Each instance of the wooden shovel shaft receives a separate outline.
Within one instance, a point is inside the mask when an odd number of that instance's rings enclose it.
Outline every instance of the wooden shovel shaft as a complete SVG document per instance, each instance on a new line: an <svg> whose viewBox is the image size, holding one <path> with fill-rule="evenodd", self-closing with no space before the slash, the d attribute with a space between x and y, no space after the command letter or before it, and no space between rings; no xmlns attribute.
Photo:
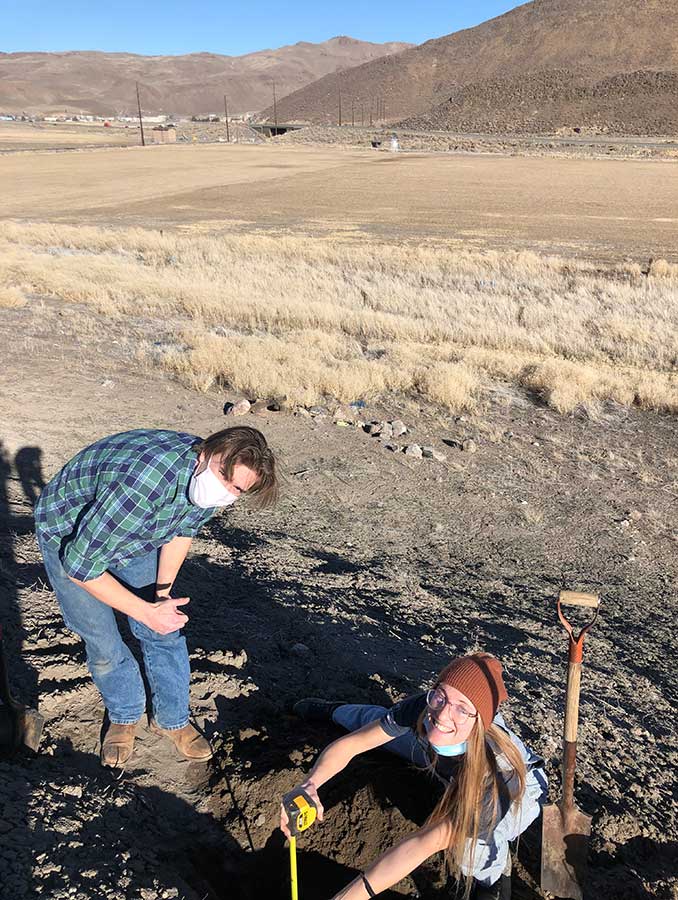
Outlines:
<svg viewBox="0 0 678 900"><path fill-rule="evenodd" d="M563 748L562 777L562 793L561 808L565 817L574 804L574 785L578 728L578 721L582 663L569 661L568 669Z"/></svg>
<svg viewBox="0 0 678 900"><path fill-rule="evenodd" d="M566 695L566 704L564 730L564 740L567 742L577 742L580 691L581 681L581 670L582 666L581 662L570 662L568 666L568 675Z"/></svg>

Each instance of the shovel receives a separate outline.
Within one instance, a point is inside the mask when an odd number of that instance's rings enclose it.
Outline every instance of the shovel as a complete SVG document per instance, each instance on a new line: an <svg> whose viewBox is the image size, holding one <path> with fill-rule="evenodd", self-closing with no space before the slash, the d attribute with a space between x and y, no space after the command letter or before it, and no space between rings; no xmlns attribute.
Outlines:
<svg viewBox="0 0 678 900"><path fill-rule="evenodd" d="M598 617L599 598L595 595L561 590L557 605L559 618L569 635L569 654L562 769L562 799L557 803L544 806L543 813L541 888L558 897L582 900L583 894L582 889L585 879L588 844L591 828L591 818L580 811L574 804L574 780L578 724L579 701L584 638ZM563 605L583 606L596 610L592 619L575 639L572 626L561 610Z"/></svg>
<svg viewBox="0 0 678 900"><path fill-rule="evenodd" d="M37 752L45 719L34 709L27 708L15 701L10 690L7 669L2 640L2 629L0 625L0 753L9 754L15 751L22 743L30 749Z"/></svg>

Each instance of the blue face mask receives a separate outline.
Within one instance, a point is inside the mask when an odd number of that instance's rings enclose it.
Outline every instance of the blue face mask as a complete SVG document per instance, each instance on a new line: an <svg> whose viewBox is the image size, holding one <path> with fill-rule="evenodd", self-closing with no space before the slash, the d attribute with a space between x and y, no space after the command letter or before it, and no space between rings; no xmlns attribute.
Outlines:
<svg viewBox="0 0 678 900"><path fill-rule="evenodd" d="M467 751L467 741L461 742L463 743L448 745L441 745L441 746L430 743L430 745L435 752L440 756L451 757L462 755ZM427 734L430 730L430 722L427 716L424 723Z"/></svg>

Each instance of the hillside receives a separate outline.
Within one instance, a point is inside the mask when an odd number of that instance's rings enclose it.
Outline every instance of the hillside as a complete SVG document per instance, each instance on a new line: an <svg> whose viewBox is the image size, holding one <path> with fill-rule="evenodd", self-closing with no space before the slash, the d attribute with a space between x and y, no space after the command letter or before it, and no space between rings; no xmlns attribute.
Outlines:
<svg viewBox="0 0 678 900"><path fill-rule="evenodd" d="M565 128L629 135L669 135L678 133L678 72L661 72L643 71L619 74L596 80L586 79L570 70L553 70L532 73L513 79L494 79L463 86L454 91L450 98L427 112L398 123L399 127L421 130L446 130L464 133L543 133Z"/></svg>
<svg viewBox="0 0 678 900"><path fill-rule="evenodd" d="M222 111L224 92L228 95L230 113L256 111L271 102L273 80L280 97L337 70L353 67L412 46L404 43L373 44L346 37L336 37L319 44L301 42L290 46L233 57L202 53L179 56L141 56L132 54L91 52L39 53L35 52L0 53L0 112L19 112L40 113L61 112L109 115L133 113L136 109L135 82L140 82L144 110L149 113L199 114Z"/></svg>
<svg viewBox="0 0 678 900"><path fill-rule="evenodd" d="M447 100L461 87L479 82L512 80L518 86L523 75L566 70L573 90L584 84L594 84L612 76L645 71L678 72L678 4L673 0L639 0L632 4L616 0L536 0L473 28L460 31L337 74L331 74L283 99L278 106L278 117L290 121L337 122L338 95L341 90L344 113L352 102L369 106L376 97L385 101L386 119L392 122L420 115Z"/></svg>

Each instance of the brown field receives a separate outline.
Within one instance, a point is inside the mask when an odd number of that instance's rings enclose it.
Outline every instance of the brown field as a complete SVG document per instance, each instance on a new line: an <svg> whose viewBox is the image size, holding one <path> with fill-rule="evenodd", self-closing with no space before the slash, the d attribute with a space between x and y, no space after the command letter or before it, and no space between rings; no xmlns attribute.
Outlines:
<svg viewBox="0 0 678 900"><path fill-rule="evenodd" d="M138 130L134 128L125 129L120 127L104 128L102 124L62 123L44 123L0 122L0 155L4 151L56 149L67 149L76 147L103 146L127 146L138 142Z"/></svg>
<svg viewBox="0 0 678 900"><path fill-rule="evenodd" d="M87 151L74 154L21 154L0 159L0 174L5 185L2 217L35 221L58 221L112 225L233 227L317 233L322 232L390 240L441 241L472 247L527 248L570 256L619 261L627 257L640 262L656 256L678 261L678 180L673 162L588 159L529 158L435 154L387 154L353 149L206 145Z"/></svg>
<svg viewBox="0 0 678 900"><path fill-rule="evenodd" d="M417 395L456 412L474 408L498 380L535 392L561 412L609 400L669 411L678 410L676 387L678 266L665 259L674 257L672 202L678 207L678 186L671 165L661 163L375 154L357 149L208 146L22 155L0 160L11 186L5 198L6 223L0 223L0 306L16 307L33 295L88 305L108 318L138 316L140 304L158 323L173 322L167 351L156 361L202 391L221 384L258 396L286 395L292 403L318 403L328 396L345 403L356 396ZM528 248L569 250L566 256L546 256ZM148 341L137 352L149 355Z"/></svg>

